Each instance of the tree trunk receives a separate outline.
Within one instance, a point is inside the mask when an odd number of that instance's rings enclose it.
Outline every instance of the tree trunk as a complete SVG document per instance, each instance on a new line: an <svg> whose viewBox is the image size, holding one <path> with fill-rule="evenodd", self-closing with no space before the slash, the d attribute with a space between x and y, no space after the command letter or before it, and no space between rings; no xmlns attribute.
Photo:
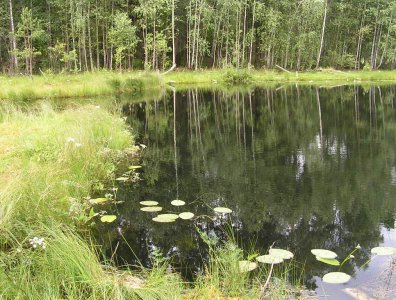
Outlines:
<svg viewBox="0 0 396 300"><path fill-rule="evenodd" d="M175 0L172 0L172 48L173 66L176 66L176 57L175 40Z"/></svg>
<svg viewBox="0 0 396 300"><path fill-rule="evenodd" d="M17 51L16 44L15 29L13 15L13 11L12 0L9 0L10 20L11 40L12 51L11 58L11 64L12 72L17 72L18 67L18 63L16 55L16 49Z"/></svg>
<svg viewBox="0 0 396 300"><path fill-rule="evenodd" d="M320 64L321 57L323 50L324 42L324 38L326 26L327 11L328 5L328 0L325 0L324 14L323 19L322 27L321 36L320 46L318 54L316 68L319 68Z"/></svg>
<svg viewBox="0 0 396 300"><path fill-rule="evenodd" d="M253 48L254 32L255 15L255 11L256 1L254 0L253 5L253 14L252 19L251 36L250 45L249 62L249 66L253 65L252 64L252 58Z"/></svg>

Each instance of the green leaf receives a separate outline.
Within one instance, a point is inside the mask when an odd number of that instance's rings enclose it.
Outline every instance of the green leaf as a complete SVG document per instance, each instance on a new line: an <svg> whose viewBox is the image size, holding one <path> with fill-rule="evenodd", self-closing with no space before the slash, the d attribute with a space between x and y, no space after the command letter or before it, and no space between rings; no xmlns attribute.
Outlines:
<svg viewBox="0 0 396 300"><path fill-rule="evenodd" d="M259 262L269 264L278 264L283 262L283 260L282 258L270 255L263 255L259 256L255 259Z"/></svg>
<svg viewBox="0 0 396 300"><path fill-rule="evenodd" d="M171 205L176 206L181 206L185 205L185 202L181 200L173 200L172 202L171 200Z"/></svg>
<svg viewBox="0 0 396 300"><path fill-rule="evenodd" d="M93 207L91 207L89 214L89 218L91 218L95 216L95 213Z"/></svg>
<svg viewBox="0 0 396 300"><path fill-rule="evenodd" d="M117 216L113 215L105 215L103 216L102 216L100 220L102 221L100 222L109 223L110 223L116 220L117 218Z"/></svg>
<svg viewBox="0 0 396 300"><path fill-rule="evenodd" d="M228 208L224 207L218 207L214 208L214 211L218 213L226 213L224 214L232 213L232 210Z"/></svg>
<svg viewBox="0 0 396 300"><path fill-rule="evenodd" d="M183 212L179 214L179 217L184 220L186 220L190 219L194 217L194 214L190 212Z"/></svg>
<svg viewBox="0 0 396 300"><path fill-rule="evenodd" d="M270 255L278 257L284 259L290 259L294 257L294 254L291 252L283 249L271 248L269 251L269 253Z"/></svg>
<svg viewBox="0 0 396 300"><path fill-rule="evenodd" d="M328 259L335 259L338 255L334 252L329 250L323 249L312 249L311 252L314 255L321 258Z"/></svg>
<svg viewBox="0 0 396 300"><path fill-rule="evenodd" d="M161 223L168 223L175 222L175 219L164 218L156 217L152 219L153 221Z"/></svg>
<svg viewBox="0 0 396 300"><path fill-rule="evenodd" d="M127 167L131 170L134 170L142 168L142 166L138 165L135 165Z"/></svg>
<svg viewBox="0 0 396 300"><path fill-rule="evenodd" d="M326 274L325 274L322 279L324 282L334 284L340 284L347 283L351 278L351 276L345 273L341 272L331 272Z"/></svg>
<svg viewBox="0 0 396 300"><path fill-rule="evenodd" d="M156 217L166 219L173 219L175 220L179 218L179 215L175 214L160 214Z"/></svg>
<svg viewBox="0 0 396 300"><path fill-rule="evenodd" d="M154 201L143 201L139 202L141 205L148 206L154 206L159 204L158 202Z"/></svg>
<svg viewBox="0 0 396 300"><path fill-rule="evenodd" d="M327 259L316 256L316 259L321 262L331 265L336 266L340 266L340 262L338 260L334 259Z"/></svg>
<svg viewBox="0 0 396 300"><path fill-rule="evenodd" d="M148 212L157 212L162 211L162 207L156 206L146 206L148 207L144 207L140 208L141 211Z"/></svg>
<svg viewBox="0 0 396 300"><path fill-rule="evenodd" d="M379 255L381 256L385 256L392 255L396 254L396 249L391 247L376 247L371 250L372 255L373 254Z"/></svg>

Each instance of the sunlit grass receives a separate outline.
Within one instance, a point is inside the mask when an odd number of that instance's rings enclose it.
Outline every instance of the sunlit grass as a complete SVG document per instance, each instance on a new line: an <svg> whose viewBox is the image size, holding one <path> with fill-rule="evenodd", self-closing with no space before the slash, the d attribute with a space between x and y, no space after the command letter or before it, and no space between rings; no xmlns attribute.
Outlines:
<svg viewBox="0 0 396 300"><path fill-rule="evenodd" d="M247 70L245 71L251 75L251 84L263 84L276 82L279 83L296 83L319 84L333 84L337 83L348 84L358 84L367 81L377 81L396 82L396 71L340 71L332 69L325 69L320 71L290 72L290 73L274 70ZM202 70L196 71L180 70L170 73L165 76L165 81L175 84L209 84L214 85L226 82L226 73L230 70L218 70Z"/></svg>
<svg viewBox="0 0 396 300"><path fill-rule="evenodd" d="M0 99L8 99L22 101L46 98L56 99L57 98L88 97L110 95L117 93L139 93L145 90L152 89L160 89L163 85L161 77L157 73L131 72L120 73L101 71L102 72L82 73L74 74L38 75L30 77L24 76L0 76Z"/></svg>

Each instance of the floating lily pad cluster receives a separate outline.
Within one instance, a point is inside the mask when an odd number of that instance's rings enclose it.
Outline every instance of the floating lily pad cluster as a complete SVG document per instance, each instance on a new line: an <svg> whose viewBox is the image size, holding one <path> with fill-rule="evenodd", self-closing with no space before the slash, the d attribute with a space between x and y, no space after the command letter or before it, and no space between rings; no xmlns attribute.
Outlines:
<svg viewBox="0 0 396 300"><path fill-rule="evenodd" d="M340 266L340 262L336 259L338 255L334 252L329 250L323 249L312 249L311 252L315 256L317 260L330 265L336 266ZM331 272L326 274L325 274L322 279L324 282L329 283L339 284L346 283L351 279L351 276L345 273L341 272Z"/></svg>
<svg viewBox="0 0 396 300"><path fill-rule="evenodd" d="M160 214L153 218L152 220L156 222L165 223L170 223L174 222L179 218L185 220L192 219L195 215L191 212L182 212L178 214ZM156 201L147 200L145 201L141 201L140 203L143 207L140 208L141 211L146 212L159 212L164 209L160 206L157 205L160 204ZM228 214L232 213L232 210L226 207L216 207L212 210L219 214ZM176 207L180 207L186 205L185 201L179 199L171 200L171 205Z"/></svg>
<svg viewBox="0 0 396 300"><path fill-rule="evenodd" d="M311 252L314 256L315 255L317 260L330 265L337 266L341 267L344 263L350 259L354 258L353 253L361 248L358 244L355 250L344 259L342 263L336 259L338 255L334 252L329 250L323 249L312 249ZM327 283L340 284L347 283L351 278L351 276L343 272L330 272L323 276L322 280ZM376 247L371 250L372 254L383 256L390 255L396 255L396 249L391 247Z"/></svg>
<svg viewBox="0 0 396 300"><path fill-rule="evenodd" d="M269 264L273 265L282 263L286 260L291 259L295 256L294 255L293 253L287 250L276 248L272 248L269 250L269 254L257 256L256 259L257 262L265 264ZM246 272L254 270L257 266L258 266L256 262L252 262L247 260L244 260L239 262L239 266L240 272Z"/></svg>
<svg viewBox="0 0 396 300"><path fill-rule="evenodd" d="M168 213L162 214L158 214L156 217L152 218L153 221L161 223L170 223L174 222L179 218L185 220L192 219L194 216L194 214L190 212L183 212L179 214ZM140 203L143 207L139 210L146 212L158 212L162 211L163 207L157 205L160 204L156 201L146 200L148 201L141 201ZM181 200L174 200L170 202L174 206L183 206L187 203Z"/></svg>

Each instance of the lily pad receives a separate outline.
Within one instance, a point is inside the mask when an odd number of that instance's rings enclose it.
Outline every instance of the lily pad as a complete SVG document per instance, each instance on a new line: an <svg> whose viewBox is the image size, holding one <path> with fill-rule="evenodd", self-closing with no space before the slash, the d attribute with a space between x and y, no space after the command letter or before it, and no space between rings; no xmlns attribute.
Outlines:
<svg viewBox="0 0 396 300"><path fill-rule="evenodd" d="M148 206L140 208L141 211L148 212L157 212L162 211L162 207L156 206Z"/></svg>
<svg viewBox="0 0 396 300"><path fill-rule="evenodd" d="M340 262L338 260L334 259L326 259L316 256L316 259L321 262L331 265L336 266L340 266Z"/></svg>
<svg viewBox="0 0 396 300"><path fill-rule="evenodd" d="M261 255L263 256L259 256L255 259L259 262L269 264L278 264L283 262L283 260L282 258L270 255Z"/></svg>
<svg viewBox="0 0 396 300"><path fill-rule="evenodd" d="M181 200L173 200L172 202L171 200L171 205L176 206L181 206L185 205L185 202Z"/></svg>
<svg viewBox="0 0 396 300"><path fill-rule="evenodd" d="M105 215L100 218L101 222L108 223L110 223L116 220L117 216L115 215Z"/></svg>
<svg viewBox="0 0 396 300"><path fill-rule="evenodd" d="M325 274L322 279L324 282L334 284L340 284L347 283L351 278L351 276L345 273L341 272L331 272L326 274Z"/></svg>
<svg viewBox="0 0 396 300"><path fill-rule="evenodd" d="M215 210L214 211L218 213L227 213L225 214L229 213L232 213L232 210L228 208L224 207L217 207L213 209Z"/></svg>
<svg viewBox="0 0 396 300"><path fill-rule="evenodd" d="M175 222L175 219L164 218L156 217L152 219L153 221L161 223L168 223Z"/></svg>
<svg viewBox="0 0 396 300"><path fill-rule="evenodd" d="M179 215L175 214L160 214L156 217L159 218L164 219L168 219L175 220L179 218Z"/></svg>
<svg viewBox="0 0 396 300"><path fill-rule="evenodd" d="M378 255L383 256L393 255L396 254L396 249L391 247L376 247L372 249L371 248L371 253L374 254Z"/></svg>
<svg viewBox="0 0 396 300"><path fill-rule="evenodd" d="M271 248L269 251L269 254L272 256L278 257L284 259L290 259L294 257L294 254L292 252L282 249L275 248Z"/></svg>
<svg viewBox="0 0 396 300"><path fill-rule="evenodd" d="M334 252L329 250L323 249L312 249L311 252L314 255L321 258L326 259L335 259L338 255Z"/></svg>
<svg viewBox="0 0 396 300"><path fill-rule="evenodd" d="M179 214L179 217L184 220L186 220L190 219L194 217L194 214L190 212L183 212Z"/></svg>
<svg viewBox="0 0 396 300"><path fill-rule="evenodd" d="M131 170L134 170L142 168L142 166L138 165L135 165L127 167Z"/></svg>
<svg viewBox="0 0 396 300"><path fill-rule="evenodd" d="M100 204L110 201L110 199L106 198L98 198L94 199L91 199L89 200L91 204Z"/></svg>
<svg viewBox="0 0 396 300"><path fill-rule="evenodd" d="M143 201L139 202L141 205L148 206L153 206L158 205L158 202L154 201Z"/></svg>
<svg viewBox="0 0 396 300"><path fill-rule="evenodd" d="M257 263L244 260L245 261L239 261L239 268L240 272L248 272L253 270L257 268Z"/></svg>

